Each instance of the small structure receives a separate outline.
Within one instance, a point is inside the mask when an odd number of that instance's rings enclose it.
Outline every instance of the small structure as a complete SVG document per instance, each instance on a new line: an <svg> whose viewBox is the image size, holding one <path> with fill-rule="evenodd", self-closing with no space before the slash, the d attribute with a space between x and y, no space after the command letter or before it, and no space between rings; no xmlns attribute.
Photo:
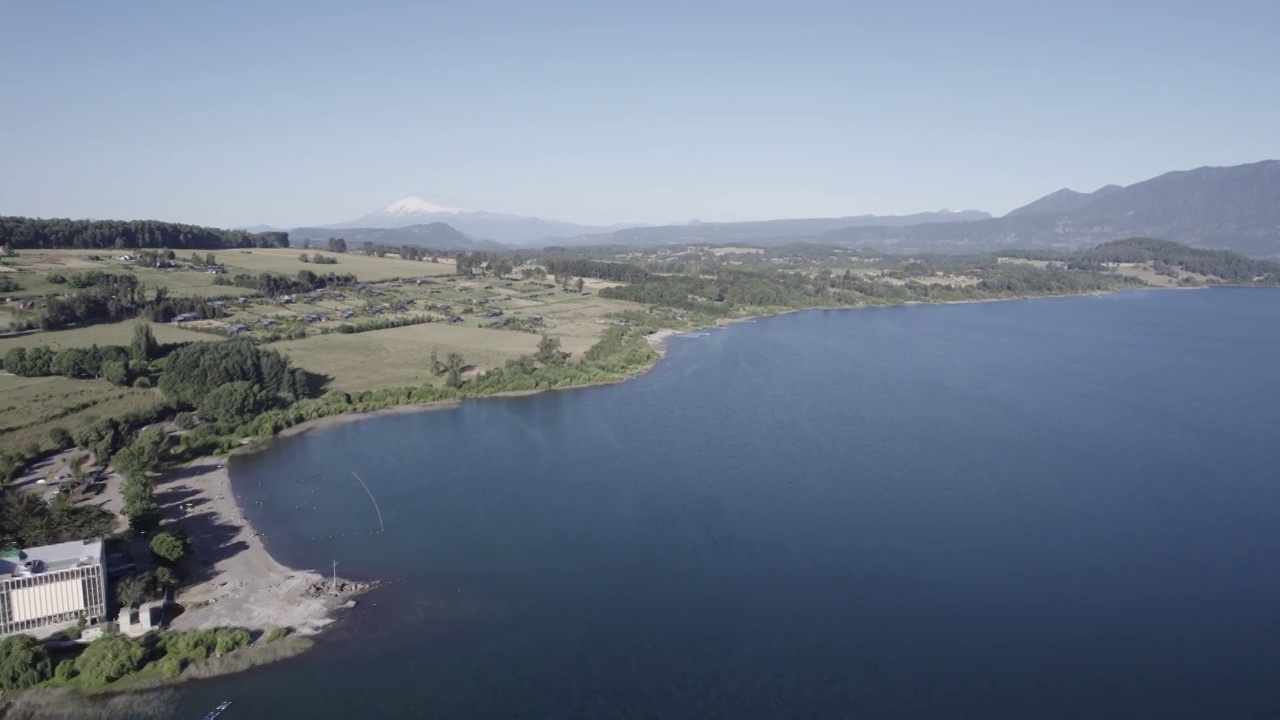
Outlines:
<svg viewBox="0 0 1280 720"><path fill-rule="evenodd" d="M104 545L101 538L61 543L22 550L9 550L0 555L0 634L35 630L44 626L70 622L83 618L90 624L96 624L106 617Z"/></svg>
<svg viewBox="0 0 1280 720"><path fill-rule="evenodd" d="M161 625L161 615L162 607L154 603L145 603L139 608L122 607L117 615L117 624L120 632L125 635L135 637L142 636Z"/></svg>

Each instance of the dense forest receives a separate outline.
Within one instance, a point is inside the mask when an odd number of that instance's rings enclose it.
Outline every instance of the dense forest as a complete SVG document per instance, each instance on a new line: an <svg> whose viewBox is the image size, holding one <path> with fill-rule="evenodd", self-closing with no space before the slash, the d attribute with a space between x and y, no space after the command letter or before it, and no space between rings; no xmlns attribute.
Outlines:
<svg viewBox="0 0 1280 720"><path fill-rule="evenodd" d="M16 249L41 248L118 249L133 248L203 249L289 246L288 234L284 232L253 233L155 221L74 220L64 219L37 219L21 217L0 217L0 245Z"/></svg>
<svg viewBox="0 0 1280 720"><path fill-rule="evenodd" d="M558 277L587 277L605 280L631 283L644 282L650 274L647 270L634 264L567 257L551 257L542 262L548 272Z"/></svg>
<svg viewBox="0 0 1280 720"><path fill-rule="evenodd" d="M1249 258L1231 251L1194 248L1180 243L1150 238L1135 238L1104 243L1093 248L1075 252L1061 252L1038 250L1001 252L1003 256L1064 262L1074 269L1100 269L1107 263L1152 263L1158 271L1168 268L1219 277L1228 282L1273 285L1280 284L1280 263Z"/></svg>

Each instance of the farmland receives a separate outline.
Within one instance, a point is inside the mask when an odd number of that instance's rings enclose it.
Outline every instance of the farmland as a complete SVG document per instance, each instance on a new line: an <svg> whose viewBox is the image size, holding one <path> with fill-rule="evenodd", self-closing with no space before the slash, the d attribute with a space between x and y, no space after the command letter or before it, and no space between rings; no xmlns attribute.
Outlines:
<svg viewBox="0 0 1280 720"><path fill-rule="evenodd" d="M337 259L336 264L303 263L298 256L311 250L254 248L216 251L211 265L203 253L194 258L177 257L164 268L142 266L130 255L79 250L25 251L0 265L23 289L8 293L0 321L37 311L46 296L70 292L69 284L49 279L89 270L133 275L150 288L165 288L170 295L209 298L220 308L220 317L151 325L159 343L218 341L232 336L247 337L290 358L295 365L326 376L330 387L350 392L443 383L443 378L431 372L430 356L460 355L470 376L534 351L543 333L558 337L570 357L581 357L612 324L617 325L616 313L642 308L634 303L598 298L596 291L615 284L591 279L581 292L562 289L552 282L513 277L458 277L452 259L416 261L359 254L320 254ZM47 445L48 430L58 424L72 429L92 418L156 403L162 398L153 390L115 387L101 380L75 380L59 377L28 378L0 375L0 407L5 408L0 440L6 447L34 441ZM0 356L14 348L48 347L52 350L129 344L135 320L52 331L31 331L0 336ZM277 273L291 278L299 272L355 274L358 283L269 298L253 289L226 284L238 274Z"/></svg>

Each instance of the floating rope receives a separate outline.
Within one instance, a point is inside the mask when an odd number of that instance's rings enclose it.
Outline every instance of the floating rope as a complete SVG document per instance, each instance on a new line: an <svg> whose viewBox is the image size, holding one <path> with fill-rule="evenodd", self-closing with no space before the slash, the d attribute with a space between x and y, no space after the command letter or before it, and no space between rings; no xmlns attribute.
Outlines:
<svg viewBox="0 0 1280 720"><path fill-rule="evenodd" d="M356 477L370 498L374 506L377 513L380 525L380 531L385 533L385 527L381 513L377 503L368 487L358 474L351 470L351 474Z"/></svg>

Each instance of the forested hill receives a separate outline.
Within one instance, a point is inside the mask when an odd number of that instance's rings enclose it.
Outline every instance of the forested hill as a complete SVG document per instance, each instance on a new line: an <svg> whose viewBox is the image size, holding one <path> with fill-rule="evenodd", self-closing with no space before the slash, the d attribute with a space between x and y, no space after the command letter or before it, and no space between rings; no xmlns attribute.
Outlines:
<svg viewBox="0 0 1280 720"><path fill-rule="evenodd" d="M1166 267L1220 278L1226 282L1244 284L1280 284L1280 262L1253 259L1231 251L1194 248L1181 243L1151 238L1133 238L1104 243L1090 249L1072 252L1037 250L1018 250L1004 251L999 254L1006 257L1065 262L1078 269L1096 269L1107 263L1151 263L1158 269Z"/></svg>
<svg viewBox="0 0 1280 720"><path fill-rule="evenodd" d="M37 219L21 217L0 217L0 246L8 246L14 249L59 248L97 249L126 248L211 249L253 247L289 247L289 237L287 232L254 233L156 221Z"/></svg>
<svg viewBox="0 0 1280 720"><path fill-rule="evenodd" d="M1129 237L1160 237L1197 246L1230 250L1255 257L1280 259L1280 161L1272 160L1230 167L1208 167L1168 173L1120 189L1108 188L1088 195L1055 193L1004 217L960 223L935 223L902 228L847 228L818 235L817 242L875 248L895 252L988 252L1016 248L1052 248L1070 251Z"/></svg>

